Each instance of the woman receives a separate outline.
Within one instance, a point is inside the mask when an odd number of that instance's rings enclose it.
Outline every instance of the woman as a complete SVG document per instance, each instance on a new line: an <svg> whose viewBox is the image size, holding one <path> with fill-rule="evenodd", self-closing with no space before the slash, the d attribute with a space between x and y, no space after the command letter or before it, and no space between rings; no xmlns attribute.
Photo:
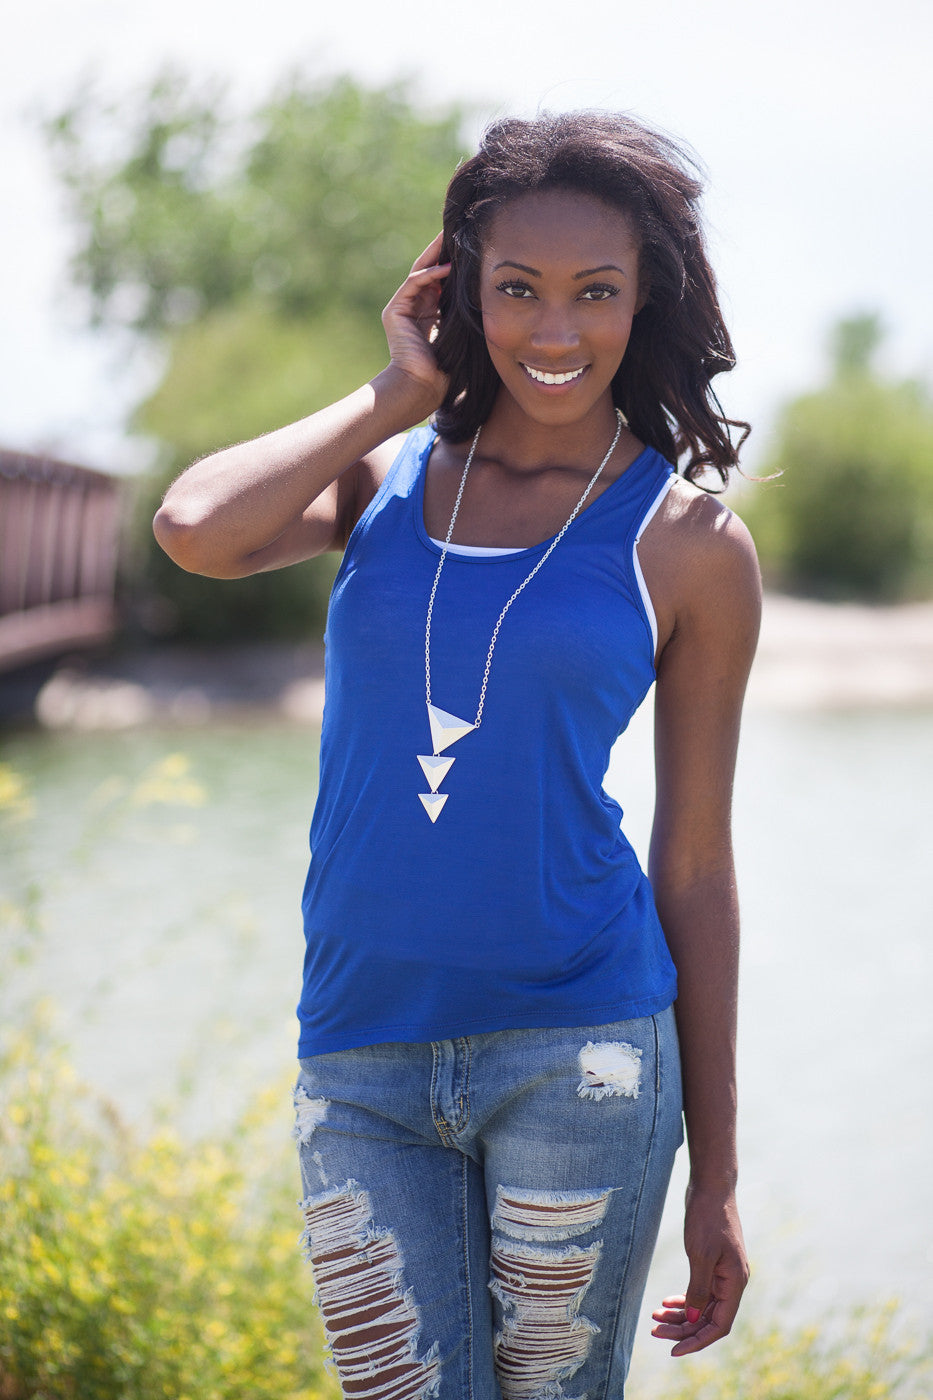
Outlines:
<svg viewBox="0 0 933 1400"><path fill-rule="evenodd" d="M305 420L197 463L172 486L154 524L159 541L183 567L222 579L279 567L332 548L345 550L331 599L320 785L304 904L307 941L296 1109L308 1250L331 1347L346 1395L385 1400L622 1396L636 1320L684 1112L691 1158L684 1237L691 1270L685 1294L664 1298L652 1331L684 1356L728 1333L748 1275L736 1203L734 1032L738 925L729 814L741 703L756 640L760 601L755 551L740 521L691 480L708 469L725 478L738 457L709 381L734 363L696 215L700 189L675 145L627 118L587 113L496 124L448 188L443 228L384 311L390 364L365 387ZM647 880L619 829L620 810L601 789L610 747L656 678L657 802Z"/></svg>

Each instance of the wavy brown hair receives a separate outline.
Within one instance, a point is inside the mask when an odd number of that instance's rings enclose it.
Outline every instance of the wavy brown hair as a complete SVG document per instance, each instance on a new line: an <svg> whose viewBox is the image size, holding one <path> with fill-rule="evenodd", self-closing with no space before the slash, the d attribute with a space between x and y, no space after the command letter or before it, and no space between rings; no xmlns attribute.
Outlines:
<svg viewBox="0 0 933 1400"><path fill-rule="evenodd" d="M712 377L735 366L733 347L719 307L714 276L708 261L698 208L702 188L694 159L673 141L623 114L577 112L529 120L505 119L487 128L477 154L458 168L448 188L443 217L444 247L440 260L453 264L441 294L439 331L433 346L440 366L450 377L449 391L436 415L437 431L448 441L467 440L490 414L500 383L483 335L479 293L479 275L485 235L496 212L508 201L535 192L555 189L586 193L620 210L629 218L639 243L642 308L635 316L626 353L612 382L613 400L626 416L632 432L680 468L689 480L715 470L725 484L750 429L747 423L726 418L711 385ZM731 428L740 430L733 444Z"/></svg>

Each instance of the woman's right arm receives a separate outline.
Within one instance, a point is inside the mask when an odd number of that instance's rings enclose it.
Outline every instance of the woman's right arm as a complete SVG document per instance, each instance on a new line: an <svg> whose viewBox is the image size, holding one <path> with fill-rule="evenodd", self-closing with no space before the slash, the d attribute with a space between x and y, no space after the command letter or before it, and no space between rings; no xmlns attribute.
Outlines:
<svg viewBox="0 0 933 1400"><path fill-rule="evenodd" d="M397 453L397 436L429 415L443 399L447 382L436 366L429 335L436 319L440 285L449 267L435 263L441 249L439 236L416 261L411 273L382 314L390 351L390 364L368 384L308 418L247 442L223 449L195 463L171 485L152 525L159 544L183 569L217 578L233 578L280 567L344 545L356 520Z"/></svg>

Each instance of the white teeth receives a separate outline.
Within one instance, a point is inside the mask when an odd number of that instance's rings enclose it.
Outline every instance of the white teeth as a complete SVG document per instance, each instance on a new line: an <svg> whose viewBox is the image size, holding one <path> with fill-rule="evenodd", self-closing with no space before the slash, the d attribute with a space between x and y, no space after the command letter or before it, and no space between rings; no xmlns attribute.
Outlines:
<svg viewBox="0 0 933 1400"><path fill-rule="evenodd" d="M527 365L523 365L526 371L535 381L547 384L563 384L573 381L584 372L585 366L570 372L558 373L546 372L535 369Z"/></svg>

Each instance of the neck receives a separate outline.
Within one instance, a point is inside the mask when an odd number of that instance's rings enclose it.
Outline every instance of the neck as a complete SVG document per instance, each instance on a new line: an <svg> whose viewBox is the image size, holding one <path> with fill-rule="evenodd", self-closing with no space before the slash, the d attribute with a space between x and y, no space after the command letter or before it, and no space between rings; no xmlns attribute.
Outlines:
<svg viewBox="0 0 933 1400"><path fill-rule="evenodd" d="M496 460L514 470L559 466L591 470L604 454L616 431L616 414L609 392L583 417L567 424L541 422L530 418L506 391L501 389L483 429L479 450L483 458Z"/></svg>

